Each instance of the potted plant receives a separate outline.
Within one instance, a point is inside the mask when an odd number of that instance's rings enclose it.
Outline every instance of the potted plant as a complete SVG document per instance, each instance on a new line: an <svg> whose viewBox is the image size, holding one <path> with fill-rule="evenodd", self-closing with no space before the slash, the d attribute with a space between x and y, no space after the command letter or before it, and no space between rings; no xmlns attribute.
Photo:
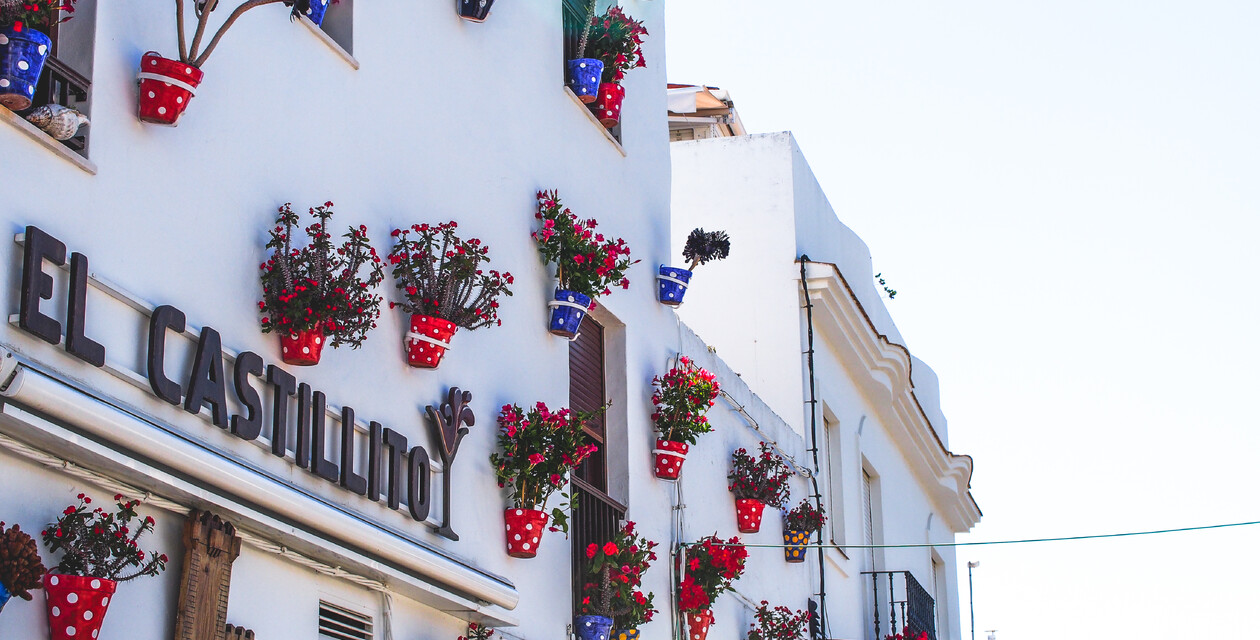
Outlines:
<svg viewBox="0 0 1260 640"><path fill-rule="evenodd" d="M189 0L194 16L195 27L191 43L187 40L185 0L175 0L177 33L179 46L179 60L171 60L154 51L147 52L142 57L139 73L138 117L143 122L174 126L185 111L203 78L202 67L228 30L245 12L265 5L281 3L291 7L290 19L305 15L310 18L318 11L320 21L328 0L245 0L232 11L209 40L205 39L208 33L210 14L221 6L219 1Z"/></svg>
<svg viewBox="0 0 1260 640"><path fill-rule="evenodd" d="M764 507L768 505L779 508L786 505L790 492L788 480L792 474L783 459L775 453L768 444L762 441L759 445L760 454L755 458L742 448L736 450L732 457L732 470L728 473L729 489L736 497L736 513L738 528L741 533L755 533L759 531Z"/></svg>
<svg viewBox="0 0 1260 640"><path fill-rule="evenodd" d="M76 0L0 0L0 104L13 111L21 111L30 108L43 67L53 45L48 32L56 25L71 19Z"/></svg>
<svg viewBox="0 0 1260 640"><path fill-rule="evenodd" d="M727 233L723 231L706 232L701 228L696 228L689 234L682 254L690 263L687 269L661 265L658 272L658 299L663 305L676 306L681 304L695 268L711 261L724 259L729 256L730 242Z"/></svg>
<svg viewBox="0 0 1260 640"><path fill-rule="evenodd" d="M338 4L341 0L284 0L284 4L293 6L292 16L302 15L311 21L315 26L321 26L327 10L332 4Z"/></svg>
<svg viewBox="0 0 1260 640"><path fill-rule="evenodd" d="M42 578L46 570L40 558L36 542L31 536L22 531L17 524L6 530L5 523L0 522L0 612L13 595L27 601L32 599L31 590L40 588Z"/></svg>
<svg viewBox="0 0 1260 640"><path fill-rule="evenodd" d="M827 520L823 509L820 504L817 508L806 498L784 516L784 545L785 558L788 563L800 563L804 561L806 549L810 535L820 530Z"/></svg>
<svg viewBox="0 0 1260 640"><path fill-rule="evenodd" d="M496 0L456 0L457 10L459 17L472 22L480 23L485 21L488 17L495 1Z"/></svg>
<svg viewBox="0 0 1260 640"><path fill-rule="evenodd" d="M86 638L97 638L111 598L118 583L145 576L156 576L167 567L168 557L155 551L147 553L139 548L137 540L156 525L154 519L148 516L141 519L136 511L139 501L128 501L121 495L114 495L115 508L112 513L99 507L91 508L91 497L78 493L79 503L66 508L54 523L41 532L42 540L52 553L62 552L61 560L43 577L51 640L80 640Z"/></svg>
<svg viewBox="0 0 1260 640"><path fill-rule="evenodd" d="M892 634L885 636L885 640L929 640L929 634L925 631L912 632L908 626L905 626L900 633Z"/></svg>
<svg viewBox="0 0 1260 640"><path fill-rule="evenodd" d="M644 594L640 589L643 576L657 556L653 550L658 544L634 533L635 522L627 522L604 544L590 543L585 551L587 560L584 571L588 580L582 587L581 615L575 617L574 626L579 640L609 640L612 628L618 629L618 637L634 638L638 636L638 626L650 620L656 612L652 605L653 593Z"/></svg>
<svg viewBox="0 0 1260 640"><path fill-rule="evenodd" d="M596 100L590 106L605 127L611 128L619 124L625 92L621 84L626 72L632 69L646 66L642 50L642 38L648 34L642 23L629 17L618 6L612 6L601 16L592 17L589 45L591 56L603 62L602 76Z"/></svg>
<svg viewBox="0 0 1260 640"><path fill-rule="evenodd" d="M654 391L652 398L654 411L651 415L658 435L654 451L654 470L656 477L673 481L678 478L690 446L694 444L699 435L712 431L712 426L704 414L713 406L721 388L712 373L695 366L687 356L680 356L678 364L663 376L657 376L653 379Z"/></svg>
<svg viewBox="0 0 1260 640"><path fill-rule="evenodd" d="M596 0L591 0L584 15L583 28L575 58L567 61L567 82L569 87L582 103L589 104L595 101L600 83L603 75L604 63L599 59L586 57L586 51L594 19Z"/></svg>
<svg viewBox="0 0 1260 640"><path fill-rule="evenodd" d="M490 640L494 634L494 629L471 621L467 625L466 635L458 637L458 640Z"/></svg>
<svg viewBox="0 0 1260 640"><path fill-rule="evenodd" d="M744 570L748 552L736 536L724 541L713 534L685 547L678 557L679 569L683 576L679 586L679 606L686 619L691 640L706 640L709 627L714 623L711 607L718 596L731 589L732 582L740 578Z"/></svg>
<svg viewBox="0 0 1260 640"><path fill-rule="evenodd" d="M329 222L333 214L333 202L327 202L308 211L317 221L304 229L311 241L303 248L292 247L294 228L300 221L289 202L282 206L266 247L272 251L270 258L260 265L263 300L258 303L260 311L265 314L261 320L263 333L277 332L280 336L282 359L288 364L302 366L317 364L326 341L335 348L345 344L359 349L369 330L376 327L382 298L371 290L383 280L382 262L368 239L365 226L349 227L340 246L333 245Z"/></svg>
<svg viewBox="0 0 1260 640"><path fill-rule="evenodd" d="M537 193L538 209L535 216L541 223L541 228L531 233L545 262L555 264L558 286L549 305L552 309L549 324L549 333L574 340L587 311L595 307L594 298L611 293L610 286L617 285L627 290L630 282L625 276L627 269L638 262L629 260L630 251L623 239L608 238L596 231L597 223L595 219L581 220L567 208L563 207L556 191Z"/></svg>
<svg viewBox="0 0 1260 640"><path fill-rule="evenodd" d="M508 489L510 506L505 512L507 554L517 558L531 558L536 555L544 527L548 524L549 516L545 510L549 497L566 484L569 473L598 448L586 442L583 425L592 415L563 408L552 413L542 401L526 412L516 405L503 405L499 418L498 451L491 453L490 462L494 466L499 487ZM551 510L551 530L568 532L568 522L564 504Z"/></svg>
<svg viewBox="0 0 1260 640"><path fill-rule="evenodd" d="M751 625L745 640L802 640L807 630L807 626L811 616L807 611L793 611L787 607L781 606L769 607L768 601L763 600L754 612L754 618L756 622Z"/></svg>
<svg viewBox="0 0 1260 640"><path fill-rule="evenodd" d="M391 234L395 239L394 249L388 256L396 286L405 300L401 303L389 302L389 308L400 307L410 314L409 329L403 342L410 367L436 368L450 345L449 341L458 327L473 330L501 323L497 315L499 294L512 295L507 286L513 282L513 275L481 268L489 262L488 249L479 239L462 240L456 235L457 223L453 221L437 225L417 224L408 229L395 229Z"/></svg>

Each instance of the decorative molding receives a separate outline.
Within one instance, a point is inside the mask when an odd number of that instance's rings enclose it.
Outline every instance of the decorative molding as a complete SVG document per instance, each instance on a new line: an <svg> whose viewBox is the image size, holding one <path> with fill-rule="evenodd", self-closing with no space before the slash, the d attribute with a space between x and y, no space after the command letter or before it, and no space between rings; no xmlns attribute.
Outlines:
<svg viewBox="0 0 1260 640"><path fill-rule="evenodd" d="M947 449L916 396L911 376L913 364L907 347L892 342L877 330L835 263L809 262L806 271L808 294L815 307L816 328L822 333L843 362L850 364L852 370L869 371L872 375L853 378L861 391L874 400L873 405L883 424L887 425L896 444L911 462L911 468L951 527L958 532L968 531L978 522L982 514L970 491L973 462L971 456L955 454Z"/></svg>

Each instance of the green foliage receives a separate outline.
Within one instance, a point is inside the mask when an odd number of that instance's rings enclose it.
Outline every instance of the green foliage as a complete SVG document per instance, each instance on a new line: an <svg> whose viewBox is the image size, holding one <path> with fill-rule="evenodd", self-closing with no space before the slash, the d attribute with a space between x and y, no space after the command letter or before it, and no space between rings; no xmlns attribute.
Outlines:
<svg viewBox="0 0 1260 640"><path fill-rule="evenodd" d="M395 246L388 258L397 287L406 301L399 303L389 302L390 309L398 305L409 313L433 316L470 330L502 324L497 315L499 294L512 295L508 287L514 280L510 273L482 269L483 265L489 263L488 248L478 239L462 240L456 234L457 222L451 222L435 225L417 224L407 229L395 229L390 235L395 238ZM419 237L412 239L412 231Z"/></svg>
<svg viewBox="0 0 1260 640"><path fill-rule="evenodd" d="M79 504L67 507L57 521L48 525L41 533L42 540L52 553L63 552L62 560L49 571L62 574L125 581L144 576L156 576L167 567L168 556L155 551L147 553L139 548L137 541L140 536L154 528L155 522L151 516L140 519L136 510L139 500L126 501L121 494L115 496L116 509L112 514L99 507L89 508L92 499L84 494L78 494Z"/></svg>

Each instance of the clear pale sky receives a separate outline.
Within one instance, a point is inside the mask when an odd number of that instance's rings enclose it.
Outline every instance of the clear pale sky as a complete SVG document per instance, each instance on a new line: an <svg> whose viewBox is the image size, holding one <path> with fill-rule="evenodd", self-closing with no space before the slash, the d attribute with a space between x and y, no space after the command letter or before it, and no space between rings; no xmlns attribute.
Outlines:
<svg viewBox="0 0 1260 640"><path fill-rule="evenodd" d="M751 133L792 130L841 219L869 243L875 264L899 293L888 305L911 350L939 373L952 450L975 456L973 492L986 515L965 541L1104 533L1260 520L1260 417L1260 321L1260 2L1068 0L1056 2L804 2L667 0L669 80L728 88ZM968 638L966 561L975 560L976 637L996 628L998 640L1260 638L1260 526L1142 538L959 549L962 631Z"/></svg>

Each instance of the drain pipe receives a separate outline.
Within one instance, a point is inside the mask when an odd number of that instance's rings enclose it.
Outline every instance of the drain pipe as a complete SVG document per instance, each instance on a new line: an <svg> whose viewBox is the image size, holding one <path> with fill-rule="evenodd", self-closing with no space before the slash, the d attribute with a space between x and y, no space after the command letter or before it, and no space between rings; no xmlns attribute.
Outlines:
<svg viewBox="0 0 1260 640"><path fill-rule="evenodd" d="M813 306L808 289L806 274L807 264L811 261L805 253L799 257L801 290L804 296L807 321L807 365L809 377L809 393L811 449L814 473L810 475L816 509L822 510L822 502L817 477L820 470L818 453L816 381L814 357L814 345ZM820 629L824 638L828 636L825 577L825 560L821 529L818 533L817 551L819 575L819 605L821 621Z"/></svg>

